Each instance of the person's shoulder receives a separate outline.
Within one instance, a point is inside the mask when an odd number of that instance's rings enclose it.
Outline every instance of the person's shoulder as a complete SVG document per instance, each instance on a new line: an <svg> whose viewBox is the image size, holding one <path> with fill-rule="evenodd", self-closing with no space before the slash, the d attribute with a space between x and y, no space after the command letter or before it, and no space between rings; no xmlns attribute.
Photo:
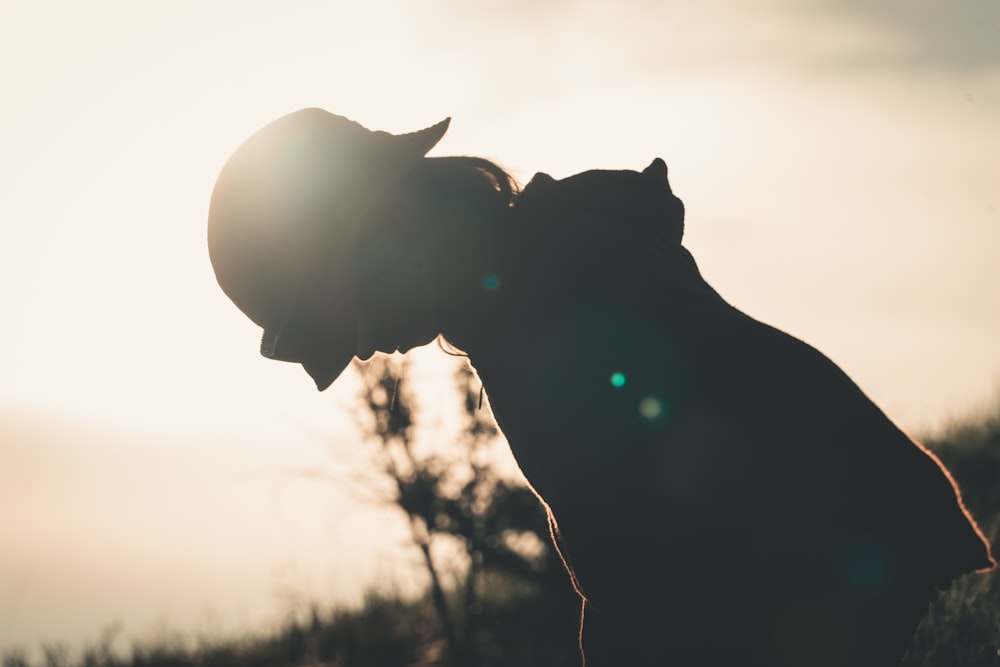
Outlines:
<svg viewBox="0 0 1000 667"><path fill-rule="evenodd" d="M562 179L556 179L545 173L536 174L514 201L514 214L536 231L543 226L563 232L603 229L619 240L629 239L652 244L662 249L680 246L684 229L684 204L673 193L668 180L666 162L658 158L642 171L597 169L585 171Z"/></svg>

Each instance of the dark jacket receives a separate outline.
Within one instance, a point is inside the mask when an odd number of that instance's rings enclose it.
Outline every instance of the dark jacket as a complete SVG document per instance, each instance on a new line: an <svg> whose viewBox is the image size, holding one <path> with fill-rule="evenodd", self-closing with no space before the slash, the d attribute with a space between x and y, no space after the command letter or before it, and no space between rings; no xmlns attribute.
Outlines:
<svg viewBox="0 0 1000 667"><path fill-rule="evenodd" d="M670 191L662 160L641 172L591 171L560 181L539 175L517 199L511 211L501 291L477 317L482 327L460 343L481 377L497 420L528 480L552 510L580 585L589 602L588 665L633 664L847 665L887 664L901 655L934 593L962 573L994 566L988 546L961 503L955 484L938 460L897 428L833 362L805 343L753 319L726 303L704 280L682 244L684 206Z"/></svg>

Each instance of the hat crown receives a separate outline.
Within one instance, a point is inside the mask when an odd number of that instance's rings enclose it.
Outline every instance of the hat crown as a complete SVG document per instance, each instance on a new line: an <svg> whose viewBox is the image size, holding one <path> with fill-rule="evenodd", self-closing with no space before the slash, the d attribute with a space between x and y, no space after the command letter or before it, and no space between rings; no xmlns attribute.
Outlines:
<svg viewBox="0 0 1000 667"><path fill-rule="evenodd" d="M208 251L220 286L242 311L264 329L280 326L282 317L302 286L306 269L321 260L330 262L334 282L350 282L352 250L359 226L367 209L400 179L439 141L448 127L448 119L426 129L401 135L372 131L351 120L315 107L291 113L270 123L246 140L224 164L213 191L208 218Z"/></svg>

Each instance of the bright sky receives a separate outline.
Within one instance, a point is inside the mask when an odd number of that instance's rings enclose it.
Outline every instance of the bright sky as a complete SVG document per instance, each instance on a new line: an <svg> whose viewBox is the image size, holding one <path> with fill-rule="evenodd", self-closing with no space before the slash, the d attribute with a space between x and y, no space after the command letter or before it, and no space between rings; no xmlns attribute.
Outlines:
<svg viewBox="0 0 1000 667"><path fill-rule="evenodd" d="M496 159L526 181L538 169L560 177L590 168L640 168L662 155L688 212L686 241L709 281L736 306L809 341L839 362L904 429L925 430L996 400L1000 369L1000 43L1000 6L993 0L819 0L587 1L470 3L457 0L287 3L185 1L163 4L116 2L18 2L5 7L0 25L0 66L5 100L0 110L0 296L4 353L0 358L0 649L20 642L93 636L116 616L140 634L162 617L173 626L251 624L274 613L291 593L351 599L360 584L390 570L396 542L380 536L386 519L357 508L339 489L289 480L290 468L330 465L329 442L349 442L350 381L319 395L301 370L258 357L259 334L215 285L205 246L205 214L215 175L234 147L265 122L304 106L321 106L377 129L408 132L452 115L452 127L435 154L473 154ZM428 383L441 374L443 358L429 351L422 366Z"/></svg>

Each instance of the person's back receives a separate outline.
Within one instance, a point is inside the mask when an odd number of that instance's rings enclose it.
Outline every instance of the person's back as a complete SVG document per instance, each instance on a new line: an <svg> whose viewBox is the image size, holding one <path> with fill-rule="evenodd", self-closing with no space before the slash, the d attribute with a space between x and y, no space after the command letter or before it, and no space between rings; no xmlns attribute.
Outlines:
<svg viewBox="0 0 1000 667"><path fill-rule="evenodd" d="M537 178L515 202L512 215L521 263L505 302L506 326L468 343L471 362L480 372L498 421L526 475L554 512L583 592L593 605L591 626L604 626L605 638L587 632L589 665L616 664L623 644L656 665L673 658L683 664L882 665L900 657L935 592L960 573L991 566L986 545L961 506L954 485L935 459L908 439L832 362L804 343L749 318L724 302L702 279L691 257L680 245L682 208L669 192L661 162L642 172L590 172L558 182Z"/></svg>
<svg viewBox="0 0 1000 667"><path fill-rule="evenodd" d="M446 122L406 136L379 134L315 109L280 119L247 142L224 168L209 211L210 251L221 287L264 331L262 354L302 364L322 391L353 358L423 344L439 334L467 353L484 384L496 417L527 479L545 500L558 523L577 582L590 602L584 640L589 666L644 664L876 667L897 661L936 590L964 572L993 566L989 550L943 468L895 427L843 372L812 347L740 313L708 286L683 245L683 206L671 191L660 159L641 172L588 172L558 182L540 175L516 198L508 177L493 164L474 158L423 158L448 127ZM357 162L351 162L330 154L346 144Z"/></svg>

